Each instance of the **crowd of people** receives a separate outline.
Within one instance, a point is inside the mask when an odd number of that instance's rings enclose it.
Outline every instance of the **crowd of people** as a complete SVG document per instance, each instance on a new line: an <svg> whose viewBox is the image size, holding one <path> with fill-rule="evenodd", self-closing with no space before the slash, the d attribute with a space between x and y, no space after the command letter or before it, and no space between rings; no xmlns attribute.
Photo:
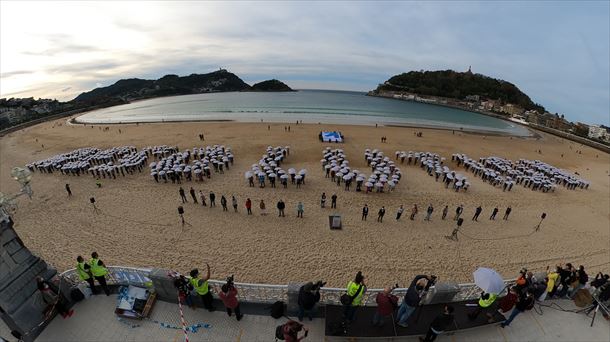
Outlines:
<svg viewBox="0 0 610 342"><path fill-rule="evenodd" d="M279 177L279 182L284 188L288 188L288 181L289 179L291 184L296 185L296 188L300 188L302 184L305 184L305 180L307 173L307 169L302 169L297 173L296 169L290 167L287 172L281 167L282 161L290 155L290 146L281 147L281 146L276 147L268 146L266 152L259 161L258 164L253 164L250 170L245 172L245 177L248 181L250 187L255 187L255 176L258 181L259 187L265 189L267 181L271 188L276 188L276 182Z"/></svg>
<svg viewBox="0 0 610 342"><path fill-rule="evenodd" d="M462 165L468 171L472 172L486 182L494 186L502 187L504 191L510 191L515 184L519 184L534 191L553 192L559 186L563 186L568 189L573 190L577 188L588 189L590 183L578 177L558 168L538 160L534 160L520 159L515 162L500 157L492 156L485 158L479 158L478 161L470 158L464 154L457 153L452 155L452 160L456 162L458 167Z"/></svg>
<svg viewBox="0 0 610 342"><path fill-rule="evenodd" d="M454 171L444 164L445 158L440 156L439 154L429 152L397 151L395 153L396 160L400 160L402 165L406 161L408 165L417 165L422 169L426 171L429 176L434 177L437 182L442 178L443 183L447 189L450 187L457 192L461 190L467 191L470 186L470 184L465 176Z"/></svg>
<svg viewBox="0 0 610 342"><path fill-rule="evenodd" d="M103 150L90 147L77 149L67 153L56 155L46 159L27 164L26 167L31 171L37 171L43 173L48 173L59 172L64 175L77 176L89 174L97 178L108 178L116 179L117 176L125 176L126 173L131 174L142 171L150 154L146 149L139 151L133 146L120 146Z"/></svg>
<svg viewBox="0 0 610 342"><path fill-rule="evenodd" d="M181 184L183 180L204 182L204 178L211 178L212 168L215 173L224 173L224 169L229 169L234 162L234 156L230 148L223 145L214 145L203 147L194 147L193 149L180 152L177 147L169 148L166 146L158 146L151 148L152 155L157 159L149 164L151 175L157 184L161 180L165 183L170 182Z"/></svg>

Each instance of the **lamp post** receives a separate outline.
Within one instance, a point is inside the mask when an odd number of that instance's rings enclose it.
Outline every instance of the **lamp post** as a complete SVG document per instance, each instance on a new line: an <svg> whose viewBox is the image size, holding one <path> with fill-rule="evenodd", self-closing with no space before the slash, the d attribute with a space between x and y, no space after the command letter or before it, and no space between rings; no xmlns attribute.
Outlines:
<svg viewBox="0 0 610 342"><path fill-rule="evenodd" d="M25 194L31 199L33 192L31 188L30 183L32 177L32 173L27 169L19 167L14 167L11 171L12 178L16 180L22 186L19 192L13 195L4 194L0 192L0 222L4 221L8 221L10 218L10 213L16 210L17 206L14 200L18 197Z"/></svg>

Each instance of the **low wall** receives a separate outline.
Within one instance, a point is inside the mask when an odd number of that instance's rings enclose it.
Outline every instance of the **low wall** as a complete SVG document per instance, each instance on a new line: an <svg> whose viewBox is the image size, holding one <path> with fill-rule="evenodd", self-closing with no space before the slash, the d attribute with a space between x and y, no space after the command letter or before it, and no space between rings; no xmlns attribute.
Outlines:
<svg viewBox="0 0 610 342"><path fill-rule="evenodd" d="M536 124L530 123L529 126L535 129L570 140L577 142L610 154L610 146L599 143L576 135L547 127Z"/></svg>

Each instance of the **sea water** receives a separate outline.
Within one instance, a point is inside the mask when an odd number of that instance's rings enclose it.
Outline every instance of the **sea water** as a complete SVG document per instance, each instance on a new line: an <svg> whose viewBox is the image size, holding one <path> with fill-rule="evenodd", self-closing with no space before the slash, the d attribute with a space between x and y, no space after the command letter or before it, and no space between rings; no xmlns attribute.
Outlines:
<svg viewBox="0 0 610 342"><path fill-rule="evenodd" d="M86 113L77 118L77 122L97 124L174 121L204 121L227 120L247 122L280 122L289 123L301 120L305 123L380 125L399 125L441 128L523 136L530 135L529 129L515 123L480 114L452 108L421 103L368 96L361 92L315 90L301 90L296 92L236 92L200 94L155 98L97 110Z"/></svg>

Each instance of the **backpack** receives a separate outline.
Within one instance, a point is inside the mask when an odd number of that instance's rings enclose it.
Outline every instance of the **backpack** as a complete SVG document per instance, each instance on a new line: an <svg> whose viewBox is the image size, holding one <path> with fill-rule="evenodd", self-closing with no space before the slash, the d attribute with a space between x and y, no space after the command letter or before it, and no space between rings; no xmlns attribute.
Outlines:
<svg viewBox="0 0 610 342"><path fill-rule="evenodd" d="M277 326L275 331L275 335L276 341L280 340L284 340L284 324Z"/></svg>
<svg viewBox="0 0 610 342"><path fill-rule="evenodd" d="M270 307L270 313L273 318L277 319L281 318L284 314L284 302L282 301L275 301Z"/></svg>

